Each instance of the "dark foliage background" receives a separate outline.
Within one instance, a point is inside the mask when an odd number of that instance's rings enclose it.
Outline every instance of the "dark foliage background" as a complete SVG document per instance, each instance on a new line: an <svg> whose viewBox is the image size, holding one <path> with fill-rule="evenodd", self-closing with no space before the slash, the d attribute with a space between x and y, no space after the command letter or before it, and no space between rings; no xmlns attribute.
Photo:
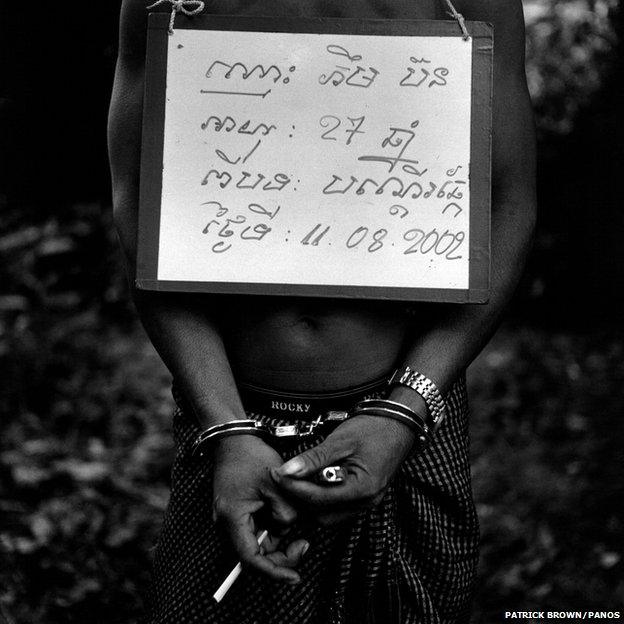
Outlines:
<svg viewBox="0 0 624 624"><path fill-rule="evenodd" d="M0 623L137 623L152 549L168 496L168 472L171 459L169 378L138 325L130 306L112 226L105 144L105 121L114 64L119 0L82 6L1 4L0 17L3 68L0 89L0 432ZM525 0L528 34L527 70L539 127L540 219L536 246L526 277L505 324L469 372L473 415L473 468L475 492L482 525L482 565L474 622L500 622L503 610L624 608L623 518L624 338L623 326L624 224L620 186L624 165L621 116L624 78L621 13L616 0Z"/></svg>

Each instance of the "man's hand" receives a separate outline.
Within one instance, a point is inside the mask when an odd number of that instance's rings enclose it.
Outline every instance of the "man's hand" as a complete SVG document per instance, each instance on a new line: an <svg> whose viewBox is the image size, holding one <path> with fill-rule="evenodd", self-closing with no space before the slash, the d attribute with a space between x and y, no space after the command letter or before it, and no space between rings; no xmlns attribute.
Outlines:
<svg viewBox="0 0 624 624"><path fill-rule="evenodd" d="M296 502L300 502L321 525L329 526L349 519L365 508L378 504L382 499L392 477L413 446L415 435L407 426L388 418L373 416L358 416L348 420L335 429L322 443L285 463L281 467L272 469L271 474L283 492ZM340 464L346 475L345 481L338 485L319 485L313 482L316 475L323 467Z"/></svg>
<svg viewBox="0 0 624 624"><path fill-rule="evenodd" d="M300 581L300 577L294 569L309 546L303 539L292 543L283 551L277 550L280 540L275 537L268 537L260 548L256 536L260 528L269 528L274 533L285 532L296 519L297 513L278 490L270 475L270 469L282 466L282 459L276 451L256 437L243 435L227 437L220 441L215 451L215 463L213 493L213 519L224 527L243 564L250 566L274 579L294 584ZM262 527L258 526L256 520L261 509L265 520Z"/></svg>

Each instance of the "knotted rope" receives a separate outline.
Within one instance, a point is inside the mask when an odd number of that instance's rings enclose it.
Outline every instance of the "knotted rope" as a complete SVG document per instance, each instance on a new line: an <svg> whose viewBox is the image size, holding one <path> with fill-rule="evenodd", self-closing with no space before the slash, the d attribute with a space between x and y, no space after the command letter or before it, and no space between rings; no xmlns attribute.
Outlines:
<svg viewBox="0 0 624 624"><path fill-rule="evenodd" d="M157 0L146 8L149 10L159 5L169 3L172 5L172 10L168 30L169 34L173 34L173 29L176 15L180 12L188 16L193 16L202 12L205 8L205 4L203 0ZM444 0L449 10L449 15L457 20L463 34L463 40L469 40L470 36L466 28L465 19L462 14L457 11L450 0ZM185 7L192 6L192 9Z"/></svg>
<svg viewBox="0 0 624 624"><path fill-rule="evenodd" d="M465 18L455 8L451 1L452 0L444 0L449 10L449 15L458 21L458 22L463 34L463 38L465 41L470 39L470 36L467 30L465 22Z"/></svg>
<svg viewBox="0 0 624 624"><path fill-rule="evenodd" d="M159 5L169 3L172 5L172 9L170 18L168 31L170 35L173 34L173 29L176 15L180 12L188 16L193 16L202 12L206 6L203 0L157 0L146 8L149 10ZM193 8L186 8L188 7L195 7Z"/></svg>

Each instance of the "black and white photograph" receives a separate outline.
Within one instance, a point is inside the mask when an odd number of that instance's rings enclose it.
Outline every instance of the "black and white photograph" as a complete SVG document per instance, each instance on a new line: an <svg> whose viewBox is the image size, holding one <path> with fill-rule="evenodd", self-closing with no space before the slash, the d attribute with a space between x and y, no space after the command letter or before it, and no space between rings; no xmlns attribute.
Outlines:
<svg viewBox="0 0 624 624"><path fill-rule="evenodd" d="M522 624L624 621L624 204L619 184L624 175L624 13L618 0L112 0L98 3L2 3L0 25L0 624Z"/></svg>

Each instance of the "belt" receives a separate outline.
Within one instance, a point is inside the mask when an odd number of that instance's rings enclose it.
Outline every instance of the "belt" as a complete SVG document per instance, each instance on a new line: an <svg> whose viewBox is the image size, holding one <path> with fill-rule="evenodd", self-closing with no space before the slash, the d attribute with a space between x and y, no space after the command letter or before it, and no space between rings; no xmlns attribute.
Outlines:
<svg viewBox="0 0 624 624"><path fill-rule="evenodd" d="M340 391L320 392L292 392L269 389L241 382L238 387L242 402L245 410L280 419L313 421L321 417L327 417L330 412L345 412L352 408L355 403L371 395L377 396L387 388L388 382L388 375L373 381Z"/></svg>

